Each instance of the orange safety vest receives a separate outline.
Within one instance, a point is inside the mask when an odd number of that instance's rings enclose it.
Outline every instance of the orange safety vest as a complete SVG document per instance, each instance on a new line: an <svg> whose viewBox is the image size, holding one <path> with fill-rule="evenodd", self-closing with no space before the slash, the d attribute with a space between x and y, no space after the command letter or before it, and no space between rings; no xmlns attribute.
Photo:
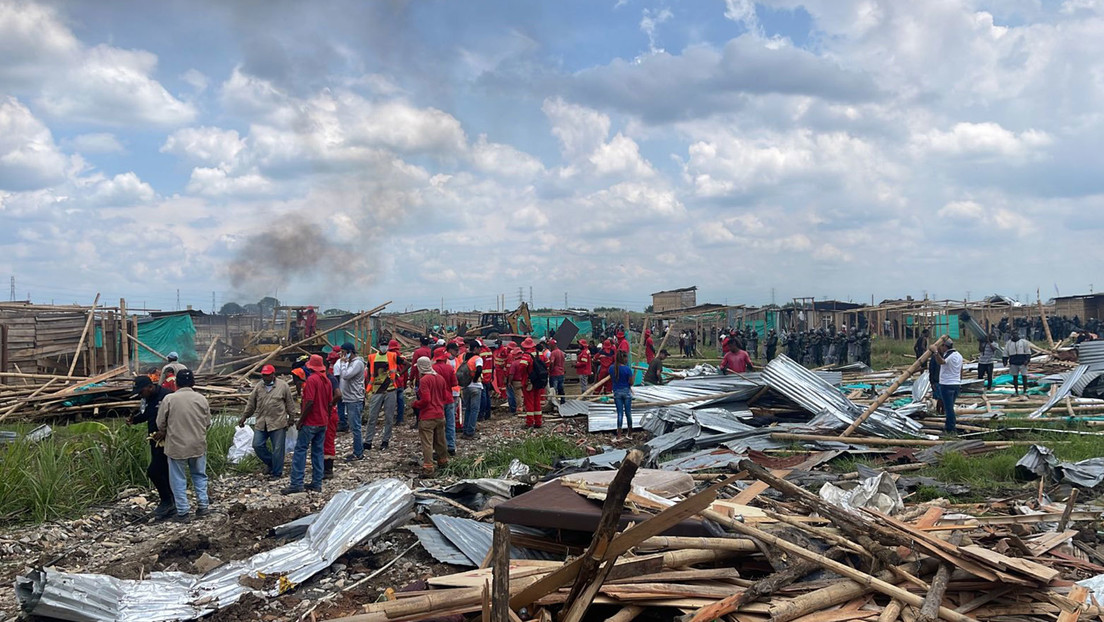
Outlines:
<svg viewBox="0 0 1104 622"><path fill-rule="evenodd" d="M398 365L398 353L390 352L385 353L388 365L392 388L396 388ZM375 359L378 354L370 354L368 357L368 377L371 378L375 376Z"/></svg>
<svg viewBox="0 0 1104 622"><path fill-rule="evenodd" d="M490 383L492 378L494 365L493 354L489 348L483 347L480 352L480 356L483 361L482 382L486 383Z"/></svg>
<svg viewBox="0 0 1104 622"><path fill-rule="evenodd" d="M454 367L454 372L458 371L459 367L462 362L461 358L458 356L451 360L446 362ZM461 388L458 384L452 387L453 393L460 394Z"/></svg>

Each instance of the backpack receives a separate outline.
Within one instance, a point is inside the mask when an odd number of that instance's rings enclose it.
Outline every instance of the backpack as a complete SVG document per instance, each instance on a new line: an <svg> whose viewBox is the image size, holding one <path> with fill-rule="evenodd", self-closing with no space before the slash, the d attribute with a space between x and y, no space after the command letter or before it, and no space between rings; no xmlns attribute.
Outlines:
<svg viewBox="0 0 1104 622"><path fill-rule="evenodd" d="M547 387L549 375L547 365L540 356L531 356L532 364L529 373L529 383L536 389Z"/></svg>
<svg viewBox="0 0 1104 622"><path fill-rule="evenodd" d="M473 378L471 368L466 360L459 365L456 373L458 385L462 388L468 387L472 382Z"/></svg>

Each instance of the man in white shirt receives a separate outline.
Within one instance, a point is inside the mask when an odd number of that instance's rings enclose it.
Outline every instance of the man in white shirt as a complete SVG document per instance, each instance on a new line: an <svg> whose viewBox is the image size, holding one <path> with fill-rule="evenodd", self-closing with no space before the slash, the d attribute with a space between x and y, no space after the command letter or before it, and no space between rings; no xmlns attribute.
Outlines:
<svg viewBox="0 0 1104 622"><path fill-rule="evenodd" d="M1024 394L1026 396L1028 387L1026 375L1031 353L1031 344L1028 340L1021 337L1017 329L1012 329L1010 340L1005 345L1003 362L1009 366L1009 372L1012 376L1015 395L1019 393L1019 379L1022 378Z"/></svg>
<svg viewBox="0 0 1104 622"><path fill-rule="evenodd" d="M939 380L939 398L944 405L945 417L945 432L950 435L956 434L956 420L954 408L962 383L961 375L963 363L963 358L954 348L954 343L950 338L946 338L939 345L933 356L940 365Z"/></svg>

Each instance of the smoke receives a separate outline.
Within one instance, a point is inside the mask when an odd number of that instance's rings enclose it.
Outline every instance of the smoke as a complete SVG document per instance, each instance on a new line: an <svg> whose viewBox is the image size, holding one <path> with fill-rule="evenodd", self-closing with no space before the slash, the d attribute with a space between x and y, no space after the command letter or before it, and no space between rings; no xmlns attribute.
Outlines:
<svg viewBox="0 0 1104 622"><path fill-rule="evenodd" d="M228 276L234 289L249 295L268 295L275 291L286 288L288 282L297 278L332 275L342 256L346 256L348 249L342 244L329 237L319 225L298 216L291 216L271 225L267 230L249 237L228 264Z"/></svg>

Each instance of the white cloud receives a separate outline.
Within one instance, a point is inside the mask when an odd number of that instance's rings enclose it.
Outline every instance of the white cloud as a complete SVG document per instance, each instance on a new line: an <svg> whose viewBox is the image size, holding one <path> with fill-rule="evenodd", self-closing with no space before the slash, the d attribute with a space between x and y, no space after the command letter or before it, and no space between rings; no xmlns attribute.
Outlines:
<svg viewBox="0 0 1104 622"><path fill-rule="evenodd" d="M192 172L187 187L188 193L210 196L221 196L225 195L244 196L258 195L270 193L273 188L272 182L256 172L250 172L234 176L229 175L226 170L219 168L195 167Z"/></svg>
<svg viewBox="0 0 1104 622"><path fill-rule="evenodd" d="M647 36L649 43L649 50L654 54L663 50L656 45L656 30L659 25L671 19L674 15L670 10L665 8L654 12L645 7L640 24L641 31Z"/></svg>
<svg viewBox="0 0 1104 622"><path fill-rule="evenodd" d="M123 207L152 202L157 196L151 185L141 180L133 171L116 175L110 179L96 177L88 180L82 180L80 184L86 187L87 200L90 205L101 207Z"/></svg>
<svg viewBox="0 0 1104 622"><path fill-rule="evenodd" d="M49 129L31 114L30 110L13 97L0 97L0 189L15 190L32 190L53 185L65 179L70 162L57 146Z"/></svg>
<svg viewBox="0 0 1104 622"><path fill-rule="evenodd" d="M194 106L176 99L158 82L150 77L156 67L157 57L149 52L133 50L124 50L105 45L99 45L83 52L80 64L71 67L63 79L46 83L38 104L51 115L69 120L112 125L123 125L137 122L158 125L173 125L191 122L197 113Z"/></svg>
<svg viewBox="0 0 1104 622"><path fill-rule="evenodd" d="M124 153L126 150L124 146L114 134L110 133L90 133L88 134L80 134L65 142L64 144L76 151L83 153Z"/></svg>
<svg viewBox="0 0 1104 622"><path fill-rule="evenodd" d="M209 81L206 75L193 68L184 72L180 77L182 81L189 85L198 93L206 91Z"/></svg>
<svg viewBox="0 0 1104 622"><path fill-rule="evenodd" d="M233 165L237 160L239 155L246 147L245 141L241 138L236 130L226 130L215 127L191 127L180 129L169 135L159 150L163 153L169 153L183 158L191 162L212 165Z"/></svg>
<svg viewBox="0 0 1104 622"><path fill-rule="evenodd" d="M472 161L477 170L495 175L520 179L529 179L544 172L544 167L540 160L529 154L521 151L510 145L488 141L486 135L480 135L471 148L471 155Z"/></svg>
<svg viewBox="0 0 1104 622"><path fill-rule="evenodd" d="M52 8L35 3L6 0L0 3L0 58L4 59L0 66L0 87L12 88L38 83L45 75L73 59L81 46L70 30L65 26Z"/></svg>
<svg viewBox="0 0 1104 622"><path fill-rule="evenodd" d="M761 34L761 27L758 20L754 0L725 0L725 7L724 16L728 19L743 24L747 30L754 33Z"/></svg>
<svg viewBox="0 0 1104 622"><path fill-rule="evenodd" d="M653 168L641 155L636 142L618 132L610 141L599 146L588 158L589 162L593 165L595 173L602 176L617 175L633 178L642 178L651 177L656 174Z"/></svg>
<svg viewBox="0 0 1104 622"><path fill-rule="evenodd" d="M610 131L610 117L592 109L566 102L562 98L555 99L546 99L543 103L541 109L551 122L553 135L560 141L564 155L567 159L572 160L587 156L592 153L603 144Z"/></svg>
<svg viewBox="0 0 1104 622"><path fill-rule="evenodd" d="M955 124L949 132L933 129L913 137L913 144L922 150L937 155L964 156L1022 157L1037 149L1048 146L1054 141L1046 132L1029 129L1017 134L1010 131L993 122L975 123L961 122Z"/></svg>

